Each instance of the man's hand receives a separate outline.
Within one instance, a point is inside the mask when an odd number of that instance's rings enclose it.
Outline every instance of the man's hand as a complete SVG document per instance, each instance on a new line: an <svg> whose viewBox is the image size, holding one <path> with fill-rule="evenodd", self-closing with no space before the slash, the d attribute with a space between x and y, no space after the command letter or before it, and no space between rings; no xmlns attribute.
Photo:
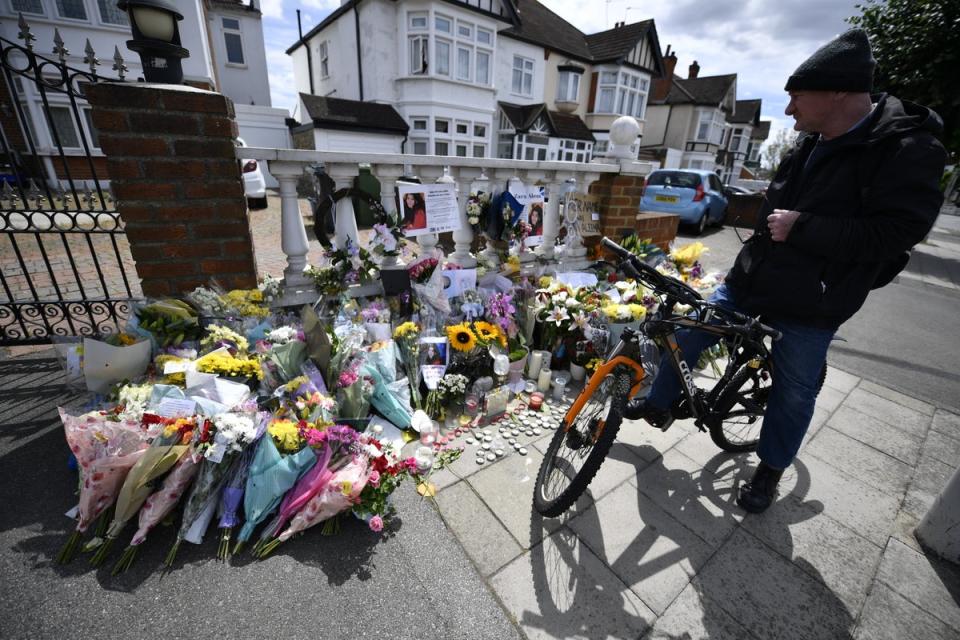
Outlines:
<svg viewBox="0 0 960 640"><path fill-rule="evenodd" d="M800 215L798 211L776 209L767 217L767 222L773 241L782 242L786 240L795 222Z"/></svg>

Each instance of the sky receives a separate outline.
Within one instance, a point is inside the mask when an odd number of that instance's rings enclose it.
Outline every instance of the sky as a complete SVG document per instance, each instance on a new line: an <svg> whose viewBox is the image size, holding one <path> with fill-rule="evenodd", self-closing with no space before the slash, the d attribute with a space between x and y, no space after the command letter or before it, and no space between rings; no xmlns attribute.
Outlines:
<svg viewBox="0 0 960 640"><path fill-rule="evenodd" d="M676 75L686 77L690 62L698 61L701 76L738 73L737 99L762 98L762 118L772 121L771 140L780 128L792 128L792 119L783 114L787 101L783 86L791 72L822 44L849 28L843 19L860 13L854 5L865 0L673 0L642 3L638 0L540 0L546 6L585 33L593 33L613 27L615 22L625 20L629 23L654 18L662 50L671 45L678 57ZM263 23L273 105L291 109L296 101L291 61L284 51L297 40L296 9L300 8L305 33L339 5L341 0L262 0Z"/></svg>

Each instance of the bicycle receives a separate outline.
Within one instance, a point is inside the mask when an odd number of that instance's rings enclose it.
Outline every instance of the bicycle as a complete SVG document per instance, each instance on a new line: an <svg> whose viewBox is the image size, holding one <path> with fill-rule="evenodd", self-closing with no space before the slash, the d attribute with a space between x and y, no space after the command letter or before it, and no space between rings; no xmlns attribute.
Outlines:
<svg viewBox="0 0 960 640"><path fill-rule="evenodd" d="M534 508L546 517L558 516L572 506L589 485L609 451L619 430L626 404L642 388L645 372L640 353L640 335L644 335L657 345L681 380L682 395L672 406L665 422L653 426L666 431L674 420L693 418L698 429L708 432L716 445L728 452L748 452L756 449L773 373L770 344L781 337L780 332L756 319L709 303L686 283L662 274L630 252L606 237L601 244L621 258L616 270L646 285L660 300L658 311L641 324L639 333L628 326L602 365L597 368L567 412L549 444L537 476L534 493ZM716 333L725 341L729 357L723 373L710 390L698 388L678 346L675 333L680 329L694 329ZM690 307L689 313L674 313L678 305ZM818 387L824 383L826 368L824 364Z"/></svg>

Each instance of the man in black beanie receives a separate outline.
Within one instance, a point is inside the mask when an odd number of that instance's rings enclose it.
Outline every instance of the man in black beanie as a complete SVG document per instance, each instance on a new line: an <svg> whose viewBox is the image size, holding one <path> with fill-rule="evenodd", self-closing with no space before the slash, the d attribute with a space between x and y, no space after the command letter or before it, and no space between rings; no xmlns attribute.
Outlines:
<svg viewBox="0 0 960 640"><path fill-rule="evenodd" d="M854 28L821 47L792 74L784 87L791 97L785 113L794 117L799 140L782 161L770 185L756 227L712 301L719 305L762 317L784 335L772 348L772 382L757 451L760 462L750 482L741 488L737 503L749 512L762 512L773 502L779 480L798 452L811 420L830 341L840 325L860 310L870 290L887 284L906 265L909 250L927 235L938 215L942 200L939 184L947 155L938 138L942 132L942 120L932 110L889 95L870 96L875 64L866 32ZM626 418L644 418L661 429L669 425L671 404L681 395L680 381L671 366L662 366L646 399L629 402ZM715 343L717 338L703 331L688 331L677 337L686 362L692 369L702 350Z"/></svg>

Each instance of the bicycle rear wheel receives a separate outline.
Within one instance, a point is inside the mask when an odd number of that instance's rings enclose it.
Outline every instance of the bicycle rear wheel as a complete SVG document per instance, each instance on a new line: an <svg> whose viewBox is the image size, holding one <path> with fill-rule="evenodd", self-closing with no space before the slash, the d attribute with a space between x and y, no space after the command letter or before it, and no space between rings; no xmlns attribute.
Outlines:
<svg viewBox="0 0 960 640"><path fill-rule="evenodd" d="M606 376L591 393L585 389L583 393L590 393L580 410L571 420L567 429L567 421L560 425L552 438L538 473L534 491L534 508L543 516L556 517L571 507L589 485L609 451L619 429L630 389L631 376L625 371L615 371Z"/></svg>
<svg viewBox="0 0 960 640"><path fill-rule="evenodd" d="M722 449L729 452L750 452L757 448L767 403L773 378L773 371L768 360L755 368L746 363L737 371L718 396L713 408L716 415L710 422L710 435L715 444ZM828 367L825 363L818 379L817 394L823 385Z"/></svg>

